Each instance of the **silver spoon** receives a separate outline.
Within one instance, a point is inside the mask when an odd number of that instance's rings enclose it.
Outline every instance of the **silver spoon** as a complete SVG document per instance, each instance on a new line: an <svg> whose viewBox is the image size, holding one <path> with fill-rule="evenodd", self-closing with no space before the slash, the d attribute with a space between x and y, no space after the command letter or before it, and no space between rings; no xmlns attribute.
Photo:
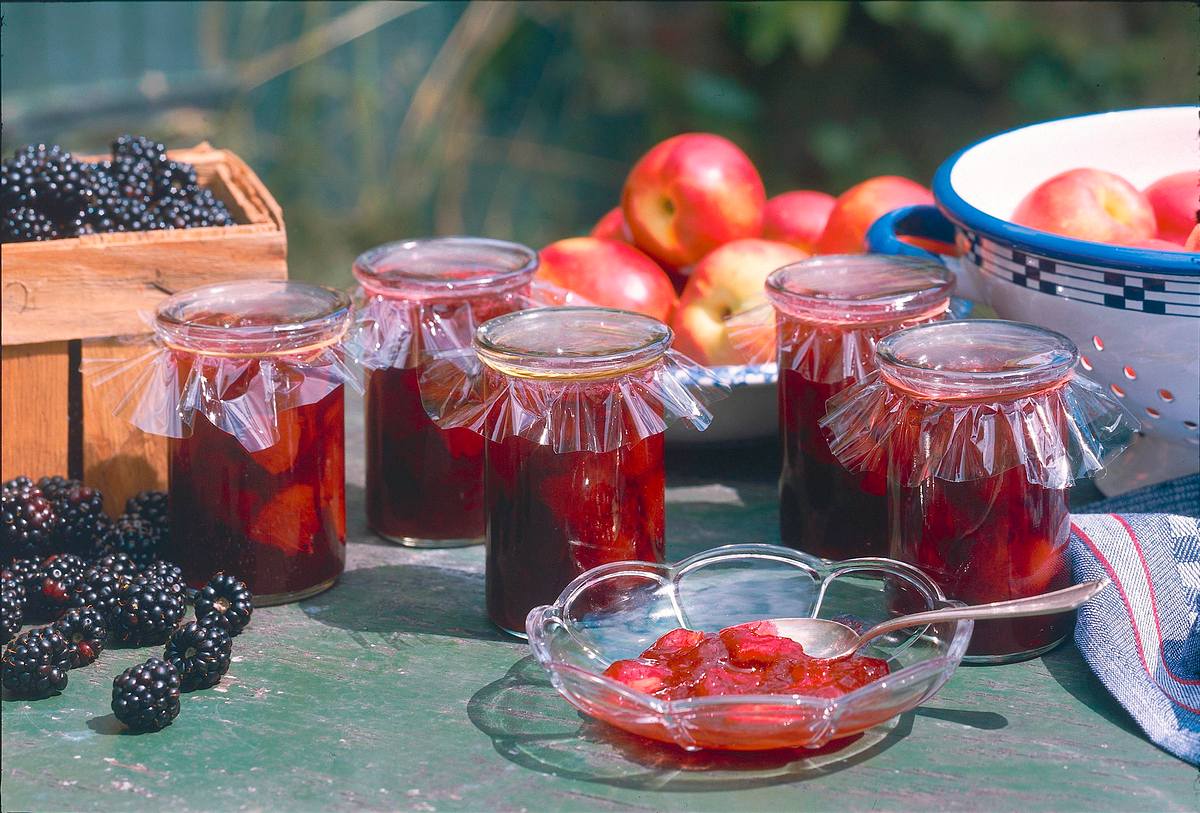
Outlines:
<svg viewBox="0 0 1200 813"><path fill-rule="evenodd" d="M1052 592L1030 597L980 605L953 607L910 614L887 620L859 634L850 627L837 621L815 618L787 618L771 619L779 636L788 638L800 644L810 657L830 659L844 658L853 654L867 642L895 630L947 621L968 620L982 620L1034 616L1071 610L1080 606L1110 583L1106 577Z"/></svg>

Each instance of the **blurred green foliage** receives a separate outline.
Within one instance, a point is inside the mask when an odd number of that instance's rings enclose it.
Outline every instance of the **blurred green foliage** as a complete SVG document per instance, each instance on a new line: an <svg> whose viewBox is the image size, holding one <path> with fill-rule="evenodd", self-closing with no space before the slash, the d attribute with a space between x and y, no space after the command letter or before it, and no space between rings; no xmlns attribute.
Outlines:
<svg viewBox="0 0 1200 813"><path fill-rule="evenodd" d="M349 282L349 264L358 251L387 240L432 233L476 233L540 244L584 231L617 200L628 166L655 141L680 131L711 130L736 139L756 161L772 193L803 187L839 191L872 174L899 173L927 182L938 164L954 150L989 133L1032 121L1103 109L1197 101L1197 8L1189 3L963 3L889 1L871 3L278 3L5 5L1 52L5 153L31 140L55 141L78 151L98 150L117 132L147 132L178 146L204 140L236 150L258 170L286 210L293 276L341 285Z"/></svg>

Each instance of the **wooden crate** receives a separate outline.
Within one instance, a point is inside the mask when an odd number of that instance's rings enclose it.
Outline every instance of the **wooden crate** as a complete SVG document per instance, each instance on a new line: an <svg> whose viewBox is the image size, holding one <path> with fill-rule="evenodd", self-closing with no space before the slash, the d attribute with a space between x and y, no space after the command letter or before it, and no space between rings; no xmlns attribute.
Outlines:
<svg viewBox="0 0 1200 813"><path fill-rule="evenodd" d="M202 144L194 148L168 152L171 159L194 164L200 182L226 204L238 225L152 232L89 235L77 238L0 246L0 344L0 420L2 427L0 478L66 473L104 490L108 512L119 513L127 497L141 489L166 487L166 444L163 438L146 435L111 413L119 397L129 386L129 375L95 388L85 382L79 368L87 360L128 358L146 351L147 347L121 338L148 334L146 318L167 295L200 285L246 278L286 278L286 235L281 209L255 173L234 153Z"/></svg>

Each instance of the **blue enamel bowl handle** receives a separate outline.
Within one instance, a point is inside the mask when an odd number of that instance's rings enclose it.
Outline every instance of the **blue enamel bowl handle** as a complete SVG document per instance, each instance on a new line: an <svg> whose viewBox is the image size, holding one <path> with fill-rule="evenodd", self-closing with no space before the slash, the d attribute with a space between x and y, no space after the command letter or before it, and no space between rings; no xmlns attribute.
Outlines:
<svg viewBox="0 0 1200 813"><path fill-rule="evenodd" d="M914 205L900 208L887 213L876 220L868 230L866 238L869 251L876 253L910 256L933 260L943 264L953 272L957 279L957 296L952 299L951 311L961 319L971 312L972 306L968 300L983 300L983 292L976 283L972 275L964 273L960 263L953 259L939 256L925 249L902 241L899 237L910 236L935 240L954 246L956 237L954 224L934 205Z"/></svg>
<svg viewBox="0 0 1200 813"><path fill-rule="evenodd" d="M875 253L912 256L940 260L938 256L924 249L901 241L901 235L931 239L953 245L955 241L955 227L935 205L915 205L900 208L887 213L875 221L869 229L866 237L869 250Z"/></svg>

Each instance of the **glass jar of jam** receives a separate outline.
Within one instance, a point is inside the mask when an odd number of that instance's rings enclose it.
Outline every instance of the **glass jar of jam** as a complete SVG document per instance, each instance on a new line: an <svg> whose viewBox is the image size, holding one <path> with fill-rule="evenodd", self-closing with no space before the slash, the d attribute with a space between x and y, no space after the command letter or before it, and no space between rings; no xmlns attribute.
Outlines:
<svg viewBox="0 0 1200 813"><path fill-rule="evenodd" d="M1073 343L1063 335L1031 325L993 320L970 320L917 326L888 336L877 345L878 374L832 400L823 425L831 431L833 453L852 469L887 465L890 494L890 556L920 567L952 598L973 604L1027 597L1066 587L1071 582L1066 552L1070 528L1068 490L1075 478L1098 471L1102 461L1125 447L1136 428L1132 418L1097 385L1075 374L1078 353ZM968 651L968 661L1000 663L1036 656L1056 646L1070 632L1070 613L1024 618L977 622Z"/></svg>
<svg viewBox="0 0 1200 813"><path fill-rule="evenodd" d="M484 531L483 472L483 442L480 436L464 428L443 429L433 422L423 409L420 380L425 362L433 352L470 351L475 328L485 320L528 306L531 281L537 266L537 253L523 245L479 238L447 237L390 243L371 250L357 258L353 271L361 287L362 302L354 342L368 371L366 398L366 504L369 527L385 539L413 547L451 547L482 543Z"/></svg>
<svg viewBox="0 0 1200 813"><path fill-rule="evenodd" d="M341 344L350 322L350 301L347 295L327 288L288 281L251 281L202 287L168 297L156 311L155 330L162 350L154 359L136 410L135 424L168 436L169 517L171 530L162 555L180 565L189 584L200 587L217 571L232 572L248 584L258 605L280 604L310 596L331 586L343 571L345 556L344 390L350 371Z"/></svg>
<svg viewBox="0 0 1200 813"><path fill-rule="evenodd" d="M881 338L904 327L945 318L954 282L951 274L938 263L911 258L874 255L820 256L777 269L766 282L767 298L775 310L780 428L783 457L779 486L781 539L785 545L831 559L884 555L887 548L887 499L886 470L882 468L848 472L832 455L819 424L829 398L865 377L874 367L874 346Z"/></svg>
<svg viewBox="0 0 1200 813"><path fill-rule="evenodd" d="M666 325L647 315L601 308L559 307L527 310L490 320L480 327L473 342L481 367L477 400L454 408L444 403L432 411L448 423L472 427L486 438L484 485L486 524L486 604L493 623L513 634L524 635L526 614L535 606L553 602L570 581L593 566L620 560L662 561L664 556L664 480L663 433L672 421L683 418L703 430L712 418L701 399L701 370L669 349L674 334Z"/></svg>

